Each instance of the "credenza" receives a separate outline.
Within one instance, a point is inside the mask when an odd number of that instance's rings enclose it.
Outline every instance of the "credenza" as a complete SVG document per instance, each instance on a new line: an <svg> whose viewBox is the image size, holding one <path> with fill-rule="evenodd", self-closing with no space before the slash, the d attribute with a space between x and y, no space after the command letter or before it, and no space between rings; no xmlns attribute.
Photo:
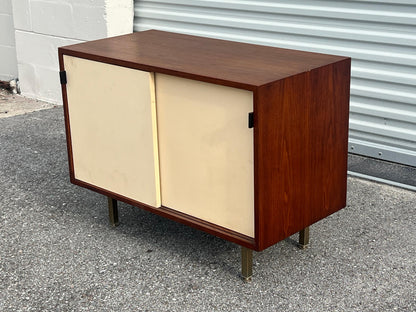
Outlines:
<svg viewBox="0 0 416 312"><path fill-rule="evenodd" d="M300 233L300 246L307 246L309 237L309 226L344 207L346 203L347 152L350 76L350 58L221 40L153 30L92 41L59 48L59 61L65 119L70 178L71 182L107 196L111 224L118 225L117 201L122 201L236 243L242 247L242 276L248 280L252 274L252 250L261 251L296 233Z"/></svg>

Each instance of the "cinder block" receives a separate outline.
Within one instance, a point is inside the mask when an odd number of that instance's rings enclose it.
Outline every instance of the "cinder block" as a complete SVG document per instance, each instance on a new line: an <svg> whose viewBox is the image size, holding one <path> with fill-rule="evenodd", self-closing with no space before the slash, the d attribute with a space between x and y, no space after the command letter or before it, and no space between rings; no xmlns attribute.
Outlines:
<svg viewBox="0 0 416 312"><path fill-rule="evenodd" d="M53 103L61 103L60 88L58 70L59 72L58 53L58 47L78 43L82 41L44 35L21 31L16 31L16 47L18 62L18 75L23 96L24 95L30 97L49 101Z"/></svg>
<svg viewBox="0 0 416 312"><path fill-rule="evenodd" d="M56 69L59 67L58 62L58 47L78 43L81 41L33 33L32 32L16 31L16 48L18 63L21 64L32 64L36 66L41 66Z"/></svg>
<svg viewBox="0 0 416 312"><path fill-rule="evenodd" d="M15 42L14 29L12 16L7 14L0 14L0 45L7 46L14 46Z"/></svg>
<svg viewBox="0 0 416 312"><path fill-rule="evenodd" d="M12 2L13 15L14 25L15 29L30 31L32 30L31 21L30 8L30 4L29 0L20 0L16 1Z"/></svg>
<svg viewBox="0 0 416 312"><path fill-rule="evenodd" d="M1 59L0 64L0 80L7 81L8 81L17 77L18 77L17 65L16 52L15 47L11 47L1 46L0 44L0 55Z"/></svg>
<svg viewBox="0 0 416 312"><path fill-rule="evenodd" d="M92 40L99 39L107 37L107 33L105 17L105 10L104 6L91 6L80 4L73 4L74 38L85 40Z"/></svg>
<svg viewBox="0 0 416 312"><path fill-rule="evenodd" d="M18 64L18 68L19 76L20 87L22 95L33 98L36 98L37 92L38 94L38 81L35 69L35 66L31 64Z"/></svg>
<svg viewBox="0 0 416 312"><path fill-rule="evenodd" d="M134 5L132 1L126 0L106 0L106 12L107 34L108 37L125 34L131 33L133 32L134 10Z"/></svg>
<svg viewBox="0 0 416 312"><path fill-rule="evenodd" d="M34 98L52 103L58 104L62 104L61 90L60 85L58 70L51 69L40 66L34 66L30 64L18 64L19 74L19 78L22 95L32 98Z"/></svg>
<svg viewBox="0 0 416 312"><path fill-rule="evenodd" d="M73 23L73 14L71 3L61 2L39 1L33 0L31 2L31 8L32 28L34 32L50 35L72 38L74 38Z"/></svg>
<svg viewBox="0 0 416 312"><path fill-rule="evenodd" d="M38 92L35 98L42 100L52 103L62 105L62 101L61 88L59 76L59 69L53 69L47 68L40 66L36 70L38 81Z"/></svg>
<svg viewBox="0 0 416 312"><path fill-rule="evenodd" d="M0 14L3 13L12 15L12 9L11 0L1 0L0 3Z"/></svg>

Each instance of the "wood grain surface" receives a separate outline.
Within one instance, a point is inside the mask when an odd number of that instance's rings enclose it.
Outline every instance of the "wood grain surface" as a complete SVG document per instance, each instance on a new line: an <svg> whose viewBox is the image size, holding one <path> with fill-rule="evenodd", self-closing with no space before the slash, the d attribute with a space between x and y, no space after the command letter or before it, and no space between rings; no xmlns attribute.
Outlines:
<svg viewBox="0 0 416 312"><path fill-rule="evenodd" d="M169 74L177 76L252 90L256 87L266 84L303 72L345 59L344 57L292 50L221 40L153 30L149 30L132 34L77 44L58 49L60 53L91 59L117 65L148 71Z"/></svg>
<svg viewBox="0 0 416 312"><path fill-rule="evenodd" d="M256 232L257 250L261 250L291 235L344 207L346 202L347 155L349 99L350 59L304 73L293 76L261 88L257 95L255 105L255 180Z"/></svg>

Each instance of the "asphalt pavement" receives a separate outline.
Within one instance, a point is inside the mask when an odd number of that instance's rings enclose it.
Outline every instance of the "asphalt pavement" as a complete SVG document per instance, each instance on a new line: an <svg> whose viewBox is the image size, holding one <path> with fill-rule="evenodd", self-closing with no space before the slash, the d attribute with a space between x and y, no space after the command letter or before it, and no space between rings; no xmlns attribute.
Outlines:
<svg viewBox="0 0 416 312"><path fill-rule="evenodd" d="M311 226L311 241L309 249L301 250L296 247L297 235L289 238L261 252L254 253L253 280L247 284L240 279L240 250L239 246L123 203L119 204L120 226L115 228L108 224L107 201L104 196L71 184L69 179L62 107L54 108L0 119L0 312L31 311L247 311L416 311L415 277L416 273L416 192L350 177L348 181L348 203L346 208Z"/></svg>

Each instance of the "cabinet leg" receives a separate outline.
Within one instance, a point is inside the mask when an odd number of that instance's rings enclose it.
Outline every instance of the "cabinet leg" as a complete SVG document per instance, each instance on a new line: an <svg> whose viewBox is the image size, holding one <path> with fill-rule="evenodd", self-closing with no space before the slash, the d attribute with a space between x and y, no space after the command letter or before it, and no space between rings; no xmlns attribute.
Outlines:
<svg viewBox="0 0 416 312"><path fill-rule="evenodd" d="M241 247L241 261L242 269L241 274L243 278L244 281L249 281L251 280L252 272L252 256L253 252L252 250L245 247Z"/></svg>
<svg viewBox="0 0 416 312"><path fill-rule="evenodd" d="M118 213L117 200L114 199L110 197L108 197L109 218L109 221L112 226L114 226L114 227L119 225Z"/></svg>
<svg viewBox="0 0 416 312"><path fill-rule="evenodd" d="M299 232L299 247L302 249L304 249L308 247L309 243L309 227L305 227L304 229Z"/></svg>

